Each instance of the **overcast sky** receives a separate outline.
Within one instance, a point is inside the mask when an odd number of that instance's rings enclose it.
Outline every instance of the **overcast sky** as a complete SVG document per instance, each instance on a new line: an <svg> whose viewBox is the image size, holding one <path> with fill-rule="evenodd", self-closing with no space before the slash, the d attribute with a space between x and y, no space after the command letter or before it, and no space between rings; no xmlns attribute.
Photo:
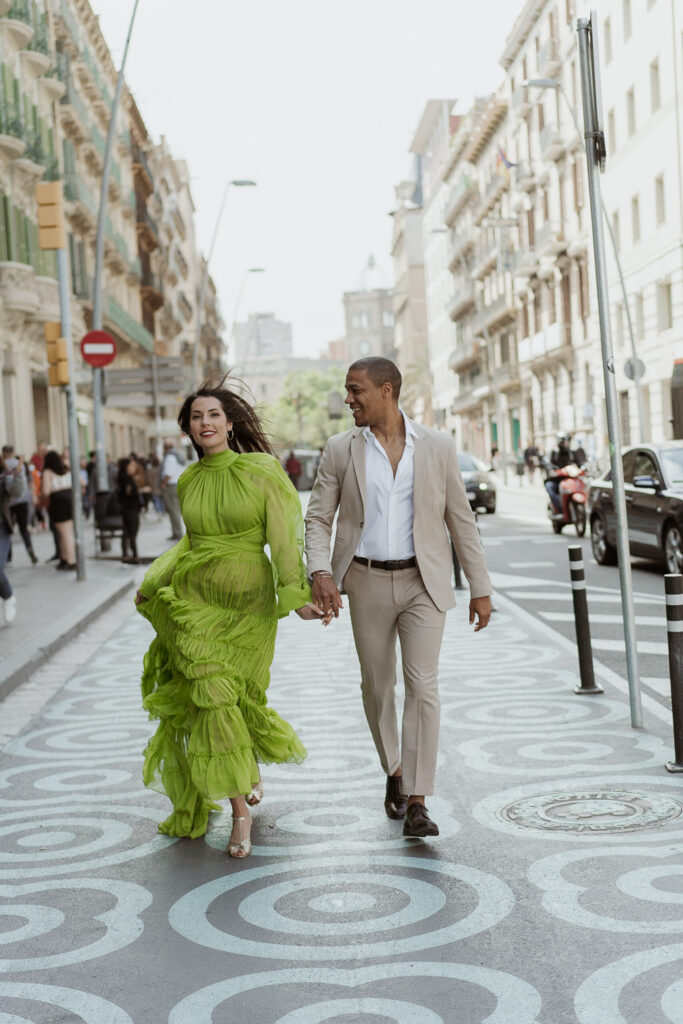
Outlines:
<svg viewBox="0 0 683 1024"><path fill-rule="evenodd" d="M266 274L249 275L238 319L250 312L270 311L293 324L295 354L317 355L329 340L343 335L342 291L354 288L370 252L391 276L390 243L394 185L408 174L410 142L427 99L454 96L463 112L473 97L495 90L504 76L498 61L506 36L525 0L286 0L140 0L127 68L127 80L153 137L165 135L174 155L189 162L200 246L207 252L224 185L230 178L254 178L259 188L231 190L211 266L228 331L243 274L248 267L265 267ZM133 0L91 0L117 65L120 61Z"/></svg>

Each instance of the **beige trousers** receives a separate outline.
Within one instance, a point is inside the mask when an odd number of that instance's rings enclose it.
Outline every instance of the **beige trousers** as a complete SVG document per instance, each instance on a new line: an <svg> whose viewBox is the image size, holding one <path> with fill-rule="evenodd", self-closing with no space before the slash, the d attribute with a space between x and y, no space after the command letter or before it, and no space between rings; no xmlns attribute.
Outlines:
<svg viewBox="0 0 683 1024"><path fill-rule="evenodd" d="M427 795L433 793L439 732L440 706L438 690L438 662L446 614L438 610L426 591L418 568L389 572L352 562L344 578L344 589L348 597L354 637L361 668L361 688L365 713L383 769L388 774L393 774L401 765L403 778L402 789L406 795ZM401 644L405 693L401 741L399 745L395 696L396 684L396 638Z"/></svg>

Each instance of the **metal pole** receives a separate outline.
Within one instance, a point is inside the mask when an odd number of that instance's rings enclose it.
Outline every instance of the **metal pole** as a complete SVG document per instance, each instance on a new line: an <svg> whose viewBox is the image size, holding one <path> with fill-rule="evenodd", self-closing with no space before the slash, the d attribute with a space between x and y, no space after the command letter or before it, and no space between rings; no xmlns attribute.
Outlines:
<svg viewBox="0 0 683 1024"><path fill-rule="evenodd" d="M632 727L642 727L642 712L640 692L627 518L621 449L621 443L612 344L600 184L600 166L602 137L598 120L596 92L599 87L596 78L597 70L594 66L590 19L582 18L578 20L578 35L588 180L590 201L604 379L614 505L617 525L617 544L631 718Z"/></svg>
<svg viewBox="0 0 683 1024"><path fill-rule="evenodd" d="M73 515L77 573L77 580L81 581L86 580L84 528L79 468L80 457L79 453L75 379L75 363L73 351L70 298L71 294L69 269L66 250L60 248L57 252L58 281L60 304L61 334L67 344L69 375L69 382L65 387L71 470Z"/></svg>
<svg viewBox="0 0 683 1024"><path fill-rule="evenodd" d="M107 202L111 160L116 127L116 119L124 82L124 71L131 37L139 0L134 0L134 6L130 21L112 105L107 138L101 184L95 251L95 266L93 290L93 314L92 325L95 330L102 330L102 273ZM95 439L97 491L108 491L108 485L103 405L103 372L101 368L93 368L93 406Z"/></svg>
<svg viewBox="0 0 683 1024"><path fill-rule="evenodd" d="M580 685L574 688L574 692L579 695L604 693L604 689L595 682L593 663L592 646L588 611L583 551L581 545L573 545L568 547L575 626L580 673Z"/></svg>
<svg viewBox="0 0 683 1024"><path fill-rule="evenodd" d="M683 574L665 574L665 585L667 632L674 739L675 761L666 763L666 770L673 773L683 773Z"/></svg>

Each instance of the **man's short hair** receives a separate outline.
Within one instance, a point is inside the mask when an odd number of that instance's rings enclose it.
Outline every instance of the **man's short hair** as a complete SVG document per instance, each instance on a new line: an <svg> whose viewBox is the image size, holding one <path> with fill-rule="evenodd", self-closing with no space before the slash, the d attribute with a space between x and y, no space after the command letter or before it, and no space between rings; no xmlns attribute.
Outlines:
<svg viewBox="0 0 683 1024"><path fill-rule="evenodd" d="M393 396L397 401L400 394L402 377L398 368L389 358L378 356L370 356L357 359L348 369L365 372L376 387L380 387L383 383L387 382L391 383Z"/></svg>

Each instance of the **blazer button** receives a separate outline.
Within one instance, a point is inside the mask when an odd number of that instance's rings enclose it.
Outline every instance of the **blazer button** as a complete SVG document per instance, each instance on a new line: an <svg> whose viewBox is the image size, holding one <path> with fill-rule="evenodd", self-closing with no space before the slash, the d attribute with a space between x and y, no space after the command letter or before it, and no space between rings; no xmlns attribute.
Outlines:
<svg viewBox="0 0 683 1024"><path fill-rule="evenodd" d="M360 527L364 527L364 521L361 521L360 523Z"/></svg>

